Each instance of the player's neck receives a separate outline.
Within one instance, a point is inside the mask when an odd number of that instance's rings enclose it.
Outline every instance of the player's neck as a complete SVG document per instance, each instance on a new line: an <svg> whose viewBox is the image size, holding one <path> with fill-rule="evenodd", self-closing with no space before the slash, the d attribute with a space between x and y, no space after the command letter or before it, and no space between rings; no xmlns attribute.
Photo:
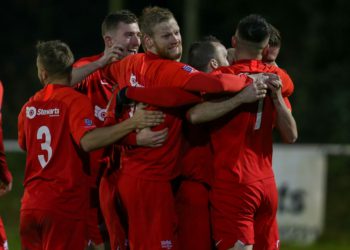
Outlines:
<svg viewBox="0 0 350 250"><path fill-rule="evenodd" d="M262 60L262 55L261 51L257 52L259 51L240 50L236 50L236 61L241 60Z"/></svg>
<svg viewBox="0 0 350 250"><path fill-rule="evenodd" d="M50 78L50 77L45 80L45 85L50 84L68 85L72 85L70 83L70 78L65 77L61 78Z"/></svg>

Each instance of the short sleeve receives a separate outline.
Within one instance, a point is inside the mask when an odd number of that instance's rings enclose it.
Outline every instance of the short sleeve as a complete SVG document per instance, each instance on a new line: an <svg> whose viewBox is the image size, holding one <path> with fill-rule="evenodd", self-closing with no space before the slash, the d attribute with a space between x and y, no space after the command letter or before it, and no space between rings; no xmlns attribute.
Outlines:
<svg viewBox="0 0 350 250"><path fill-rule="evenodd" d="M24 105L18 117L18 143L21 149L23 149L24 151L28 150L26 148L26 143L24 131L24 121L25 111L26 105Z"/></svg>
<svg viewBox="0 0 350 250"><path fill-rule="evenodd" d="M77 145L80 145L80 141L84 134L96 128L94 121L93 111L92 106L88 98L82 95L78 97L80 98L76 98L71 105L70 108L68 116L69 116L69 125L72 136Z"/></svg>

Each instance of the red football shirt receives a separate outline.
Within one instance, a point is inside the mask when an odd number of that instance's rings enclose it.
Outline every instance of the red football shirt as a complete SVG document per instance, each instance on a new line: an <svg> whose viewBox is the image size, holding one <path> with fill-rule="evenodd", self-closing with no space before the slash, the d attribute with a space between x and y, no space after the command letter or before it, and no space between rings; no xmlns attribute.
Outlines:
<svg viewBox="0 0 350 250"><path fill-rule="evenodd" d="M215 157L214 162L215 175L217 179L221 179L243 183L248 183L273 176L272 163L272 131L275 125L276 113L273 103L270 97L266 97L263 101L249 104L244 104L223 117L213 122L212 125L211 142L213 147ZM230 66L220 68L220 72L238 74L267 72L279 75L283 83L282 94L287 97L293 92L294 86L292 81L286 72L279 68L272 65L265 64L258 60L241 60ZM285 102L290 105L286 97Z"/></svg>
<svg viewBox="0 0 350 250"><path fill-rule="evenodd" d="M115 86L115 84L109 80L103 77L100 68L89 75L83 80L75 86L75 89L84 94L90 99L93 106L95 118L96 118L96 126L99 127L103 126L106 110L107 105L112 93L113 86ZM74 63L73 67L75 68L84 66L99 59L103 55L102 54L83 58Z"/></svg>
<svg viewBox="0 0 350 250"><path fill-rule="evenodd" d="M2 108L3 92L3 88L1 80L0 83L0 179L3 183L7 184L12 181L12 176L8 168L5 156L5 152L3 142L2 120L2 112L1 114Z"/></svg>
<svg viewBox="0 0 350 250"><path fill-rule="evenodd" d="M89 98L94 109L95 123L98 128L103 126L106 114L106 108L109 100L112 95L113 88L117 85L110 80L103 77L101 69L98 69L90 74L83 80L81 82L74 86L75 89ZM101 163L103 159L105 153L105 149L104 148L96 150L90 152L90 158L89 165L90 169L91 181L94 188L98 184L96 179L99 174ZM82 58L74 63L73 66L75 68L81 67L98 60L103 54L96 55Z"/></svg>
<svg viewBox="0 0 350 250"><path fill-rule="evenodd" d="M194 125L188 122L184 126L184 130L186 145L184 156L181 162L181 174L188 179L211 185L213 176L213 162L214 156L212 150L210 146L210 140L209 129L207 124Z"/></svg>
<svg viewBox="0 0 350 250"><path fill-rule="evenodd" d="M33 96L23 107L19 115L18 122L18 141L21 148L27 152L24 182L24 194L22 200L22 210L29 209L44 209L54 211L67 217L76 218L86 218L85 212L88 206L88 193L87 176L84 172L84 162L88 159L86 154L80 147L80 140L85 133L95 128L92 109L89 99L83 95L76 92L73 88L63 85L49 84Z"/></svg>
<svg viewBox="0 0 350 250"><path fill-rule="evenodd" d="M187 90L216 92L225 91L235 91L239 90L246 85L247 78L234 76L232 75L228 77L222 75L210 76L202 72L196 70L188 65L170 60L163 59L156 55L151 53L142 53L129 56L120 61L112 63L105 68L104 76L118 83L119 89L128 86L144 88L159 87L179 87ZM180 110L168 109L161 109L166 113L165 122L159 126L152 129L159 130L166 127L168 128L168 138L162 147L156 148L134 147L123 147L121 159L121 171L128 174L154 180L168 180L173 178L179 174L178 161L181 157L183 148L182 123L182 113ZM130 117L133 113L134 106L131 106L124 119ZM113 113L114 112L107 112L107 119L109 113L112 114L110 118L114 120ZM237 86L233 85L232 81L236 82ZM113 104L109 109L113 111ZM106 121L108 125L111 122Z"/></svg>
<svg viewBox="0 0 350 250"><path fill-rule="evenodd" d="M153 128L153 130L158 130L168 127L168 137L163 146L156 148L140 147L124 146L122 150L121 159L121 171L127 174L153 180L170 180L179 174L178 161L180 157L183 144L182 125L182 114L178 110L170 109L162 109L166 114L164 123ZM129 56L120 61L108 65L105 69L105 74L114 81L118 83L120 88L127 86L141 87L142 88L167 86L180 87L184 85L193 75L198 74L194 69L184 64L168 60L162 59L155 55L150 53L145 54L141 53L140 54ZM110 119L114 119L114 105L111 105L108 110L106 122L110 124L108 114L111 114ZM132 116L134 107L133 104L128 111L124 113L124 119Z"/></svg>

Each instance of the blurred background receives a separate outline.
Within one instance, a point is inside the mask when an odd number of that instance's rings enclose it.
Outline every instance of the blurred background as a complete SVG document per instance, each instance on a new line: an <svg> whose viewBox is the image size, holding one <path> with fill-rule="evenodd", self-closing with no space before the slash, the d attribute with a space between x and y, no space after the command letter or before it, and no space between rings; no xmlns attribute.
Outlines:
<svg viewBox="0 0 350 250"><path fill-rule="evenodd" d="M323 0L246 1L242 0L159 0L155 1L135 0L13 0L0 2L1 35L0 44L1 53L0 64L0 79L4 83L3 125L5 140L17 140L17 116L22 106L41 86L37 78L35 63L35 45L38 40L60 39L70 45L76 58L100 53L103 49L103 43L100 33L100 26L105 15L111 11L126 8L139 15L145 6L156 5L169 8L174 14L181 28L184 45L184 63L187 57L187 49L191 43L203 36L211 34L220 39L226 47L230 47L230 39L239 20L248 14L255 13L263 15L266 19L280 30L282 35L282 48L277 63L291 75L295 85L295 92L291 98L294 116L297 120L299 132L298 145L292 147L306 146L316 148L322 161L313 164L320 165L320 180L315 180L311 175L309 181L320 182L314 189L321 189L322 197L315 209L320 209L320 227L315 238L310 241L297 240L291 243L287 241L281 249L350 249L350 194L350 159L349 155L350 125L350 82L348 74L350 67L349 57L350 53L350 1L344 0L327 1ZM15 152L8 145L7 150L9 166L14 176L14 185L13 192L0 199L0 214L3 218L8 235L10 249L19 249L18 228L20 198L23 190L22 183L25 157L23 153ZM292 195L291 203L299 200ZM298 235L308 232L298 231Z"/></svg>

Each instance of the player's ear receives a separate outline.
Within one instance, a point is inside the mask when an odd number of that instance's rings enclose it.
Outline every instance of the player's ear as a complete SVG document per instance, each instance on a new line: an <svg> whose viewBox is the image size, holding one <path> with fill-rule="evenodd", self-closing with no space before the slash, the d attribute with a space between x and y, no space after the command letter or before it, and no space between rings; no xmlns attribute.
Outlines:
<svg viewBox="0 0 350 250"><path fill-rule="evenodd" d="M48 79L48 74L46 70L42 67L38 68L38 77L43 84L45 84L47 79Z"/></svg>
<svg viewBox="0 0 350 250"><path fill-rule="evenodd" d="M234 34L234 36L232 36L231 41L232 48L236 48L237 46L237 38Z"/></svg>
<svg viewBox="0 0 350 250"><path fill-rule="evenodd" d="M144 34L143 39L144 44L147 50L148 49L149 49L153 47L154 46L154 42L152 38L148 35Z"/></svg>
<svg viewBox="0 0 350 250"><path fill-rule="evenodd" d="M267 44L263 49L262 54L263 58L266 58L268 56L269 52L269 44Z"/></svg>
<svg viewBox="0 0 350 250"><path fill-rule="evenodd" d="M43 68L42 67L41 72L42 79L46 80L47 78L48 80L48 72Z"/></svg>
<svg viewBox="0 0 350 250"><path fill-rule="evenodd" d="M111 48L113 45L112 37L107 35L103 36L103 37L105 45L107 48Z"/></svg>
<svg viewBox="0 0 350 250"><path fill-rule="evenodd" d="M209 64L210 68L214 69L213 70L218 68L219 66L219 65L216 59L212 58L211 60L210 58Z"/></svg>

